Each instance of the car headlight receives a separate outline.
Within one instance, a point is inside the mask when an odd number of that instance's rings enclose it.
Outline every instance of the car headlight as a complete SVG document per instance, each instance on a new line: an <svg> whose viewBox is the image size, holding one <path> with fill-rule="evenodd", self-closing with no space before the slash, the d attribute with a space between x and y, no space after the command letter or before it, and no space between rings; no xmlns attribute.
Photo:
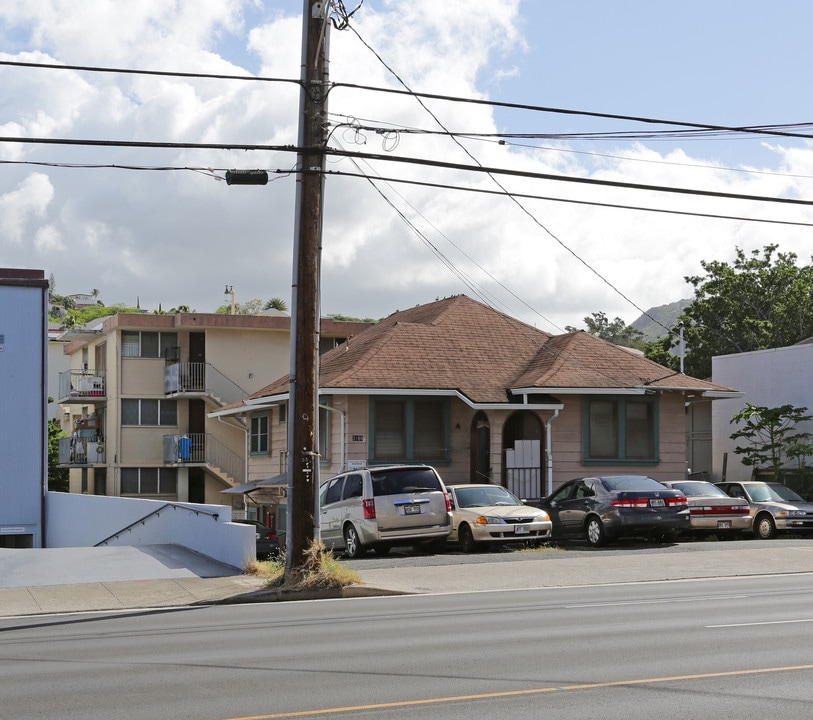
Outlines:
<svg viewBox="0 0 813 720"><path fill-rule="evenodd" d="M476 524L484 525L489 524L504 524L505 522L503 518L494 516L483 516L481 515L475 520Z"/></svg>
<svg viewBox="0 0 813 720"><path fill-rule="evenodd" d="M807 515L806 511L796 509L798 510L793 510L788 513L792 516L803 516Z"/></svg>
<svg viewBox="0 0 813 720"><path fill-rule="evenodd" d="M549 515L547 513L543 511L534 519L537 521L549 521L550 519Z"/></svg>

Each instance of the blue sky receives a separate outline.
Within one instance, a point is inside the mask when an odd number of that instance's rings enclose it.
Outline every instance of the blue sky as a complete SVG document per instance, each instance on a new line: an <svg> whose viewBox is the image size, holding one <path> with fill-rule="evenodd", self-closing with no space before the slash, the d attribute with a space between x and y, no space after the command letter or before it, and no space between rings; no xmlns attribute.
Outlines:
<svg viewBox="0 0 813 720"><path fill-rule="evenodd" d="M546 2L534 0L365 0L352 26L414 90L574 110L733 126L813 122L808 76L813 63L813 4L795 0L772 3L691 0L678 4L638 0ZM524 210L506 198L465 192L332 178L326 183L322 312L374 317L460 291L555 333L598 310L632 323L642 309L691 295L683 276L701 273L700 260L732 260L735 245L751 251L772 242L810 262L809 227L643 212L538 200L523 201ZM265 188L228 188L206 171L145 172L43 166L44 162L216 168L243 167L289 168L294 159L287 154L85 148L0 144L0 159L10 161L0 179L0 265L41 268L55 275L58 293L100 291L103 302L169 308L182 303L207 312L223 303L222 285L234 285L238 300L289 296L295 182L283 175ZM128 8L112 0L80 4L66 0L6 3L0 9L0 59L296 78L299 71L302 0L178 0L146 0ZM297 97L291 86L147 78L0 67L0 135L179 142L295 143ZM527 139L506 144L470 140L465 145L482 165L573 177L702 189L725 193L813 199L813 147L807 139L740 136L699 139ZM810 208L509 178L503 184L517 192L592 202L813 223ZM574 133L668 129L605 119L430 102L446 127L463 132ZM341 90L330 96L333 122L435 129L434 120L414 101ZM335 127L331 141L347 149L472 163L449 139L355 131ZM331 33L331 79L380 87L398 84L352 32ZM379 162L364 167L369 173L494 190L497 186L481 175L422 169ZM356 172L350 162L334 160L329 169Z"/></svg>

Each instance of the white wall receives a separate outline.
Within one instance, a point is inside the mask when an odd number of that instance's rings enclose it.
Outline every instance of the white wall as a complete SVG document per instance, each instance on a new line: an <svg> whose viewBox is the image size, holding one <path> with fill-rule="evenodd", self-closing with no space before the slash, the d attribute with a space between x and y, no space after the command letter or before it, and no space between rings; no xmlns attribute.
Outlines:
<svg viewBox="0 0 813 720"><path fill-rule="evenodd" d="M748 404L775 408L785 404L808 408L808 414L813 414L813 383L810 378L813 371L813 344L809 343L781 348L714 357L712 361L712 381L741 391L745 394L740 398L728 400L719 400L712 403L713 442L713 462L715 481L721 480L724 453L728 453L726 479L731 481L748 480L751 476L752 468L742 464L739 455L734 454L735 443L729 437L736 427L730 423L731 418ZM799 430L813 433L813 423L809 422L798 426Z"/></svg>
<svg viewBox="0 0 813 720"><path fill-rule="evenodd" d="M256 557L255 532L254 527L231 522L231 507L219 505L202 505L190 503L167 503L155 500L48 492L46 496L46 547L91 547L133 523L135 527L107 544L133 546L163 544L170 544L182 546L236 568L243 569ZM137 521L166 505L170 505L141 523Z"/></svg>

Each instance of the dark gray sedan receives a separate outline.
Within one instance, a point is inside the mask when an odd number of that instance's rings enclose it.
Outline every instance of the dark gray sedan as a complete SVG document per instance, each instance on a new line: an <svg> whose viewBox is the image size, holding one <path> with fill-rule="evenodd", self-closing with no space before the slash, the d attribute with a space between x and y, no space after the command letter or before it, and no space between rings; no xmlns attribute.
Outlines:
<svg viewBox="0 0 813 720"><path fill-rule="evenodd" d="M553 526L553 539L586 539L589 544L596 547L604 544L607 540L623 536L646 536L672 541L683 531L689 530L691 521L687 498L679 491L669 489L651 477L639 475L620 475L580 478L569 481L540 503L540 507L549 513Z"/></svg>

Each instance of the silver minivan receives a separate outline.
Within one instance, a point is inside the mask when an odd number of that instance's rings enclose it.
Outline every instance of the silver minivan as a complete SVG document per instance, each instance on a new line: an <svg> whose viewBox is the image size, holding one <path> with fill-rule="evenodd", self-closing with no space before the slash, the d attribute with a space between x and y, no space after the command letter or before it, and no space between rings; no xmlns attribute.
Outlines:
<svg viewBox="0 0 813 720"><path fill-rule="evenodd" d="M320 490L320 529L322 541L328 549L341 549L350 558L360 557L368 548L379 554L387 554L393 545L409 545L425 547L434 551L442 549L452 528L452 514L449 496L439 475L433 467L425 465L396 465L359 469L340 474L322 483Z"/></svg>

